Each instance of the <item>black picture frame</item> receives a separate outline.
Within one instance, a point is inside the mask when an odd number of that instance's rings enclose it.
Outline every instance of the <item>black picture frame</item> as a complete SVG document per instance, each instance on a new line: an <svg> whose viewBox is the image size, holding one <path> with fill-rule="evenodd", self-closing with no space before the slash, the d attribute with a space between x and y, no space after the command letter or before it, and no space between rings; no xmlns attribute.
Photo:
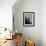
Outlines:
<svg viewBox="0 0 46 46"><path fill-rule="evenodd" d="M23 12L23 26L26 27L34 27L35 25L35 12Z"/></svg>

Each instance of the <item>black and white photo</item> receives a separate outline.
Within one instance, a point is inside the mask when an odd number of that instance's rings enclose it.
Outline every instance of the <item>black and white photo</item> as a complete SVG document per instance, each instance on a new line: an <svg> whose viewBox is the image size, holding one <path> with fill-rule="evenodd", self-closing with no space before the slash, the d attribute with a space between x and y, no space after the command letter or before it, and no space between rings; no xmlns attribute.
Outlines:
<svg viewBox="0 0 46 46"><path fill-rule="evenodd" d="M28 26L26 27L30 26L34 26L35 24L35 12L23 12L23 26Z"/></svg>

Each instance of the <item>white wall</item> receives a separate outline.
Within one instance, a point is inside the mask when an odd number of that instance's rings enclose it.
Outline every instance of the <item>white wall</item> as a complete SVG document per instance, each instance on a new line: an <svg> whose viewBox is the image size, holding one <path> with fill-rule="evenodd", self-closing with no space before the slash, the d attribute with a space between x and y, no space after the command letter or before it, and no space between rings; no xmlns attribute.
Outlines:
<svg viewBox="0 0 46 46"><path fill-rule="evenodd" d="M15 29L19 30L18 31L18 32L22 32L25 39L27 37L29 39L31 39L35 41L36 46L41 46L41 13L40 15L41 11L40 12L41 8L41 1L39 0L23 0L23 2L21 2L19 6L16 8L16 4L15 6L14 4L15 7L13 8L14 14L15 19L14 17L15 21ZM35 12L35 27L24 27L23 24L23 12Z"/></svg>
<svg viewBox="0 0 46 46"><path fill-rule="evenodd" d="M0 0L0 27L6 27L10 29L12 28L12 7L16 1L17 0Z"/></svg>
<svg viewBox="0 0 46 46"><path fill-rule="evenodd" d="M42 0L41 3L41 34L42 42L42 46L46 46L46 0Z"/></svg>

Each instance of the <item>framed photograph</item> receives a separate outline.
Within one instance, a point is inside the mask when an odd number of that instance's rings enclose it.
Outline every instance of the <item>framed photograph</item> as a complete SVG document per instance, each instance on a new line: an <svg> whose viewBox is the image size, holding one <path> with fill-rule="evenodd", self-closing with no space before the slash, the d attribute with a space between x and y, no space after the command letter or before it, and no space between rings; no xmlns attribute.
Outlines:
<svg viewBox="0 0 46 46"><path fill-rule="evenodd" d="M13 32L15 29L15 23L14 12L13 15Z"/></svg>
<svg viewBox="0 0 46 46"><path fill-rule="evenodd" d="M31 27L35 26L35 12L23 12L23 26L27 27Z"/></svg>

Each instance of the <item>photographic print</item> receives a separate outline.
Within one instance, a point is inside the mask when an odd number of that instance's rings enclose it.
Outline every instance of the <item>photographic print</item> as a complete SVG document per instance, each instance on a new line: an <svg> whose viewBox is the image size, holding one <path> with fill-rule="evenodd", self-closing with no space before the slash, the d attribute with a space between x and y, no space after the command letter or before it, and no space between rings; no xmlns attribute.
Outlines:
<svg viewBox="0 0 46 46"><path fill-rule="evenodd" d="M15 23L14 12L13 15L13 32L15 29Z"/></svg>
<svg viewBox="0 0 46 46"><path fill-rule="evenodd" d="M30 27L34 26L35 24L35 12L23 12L23 26Z"/></svg>

